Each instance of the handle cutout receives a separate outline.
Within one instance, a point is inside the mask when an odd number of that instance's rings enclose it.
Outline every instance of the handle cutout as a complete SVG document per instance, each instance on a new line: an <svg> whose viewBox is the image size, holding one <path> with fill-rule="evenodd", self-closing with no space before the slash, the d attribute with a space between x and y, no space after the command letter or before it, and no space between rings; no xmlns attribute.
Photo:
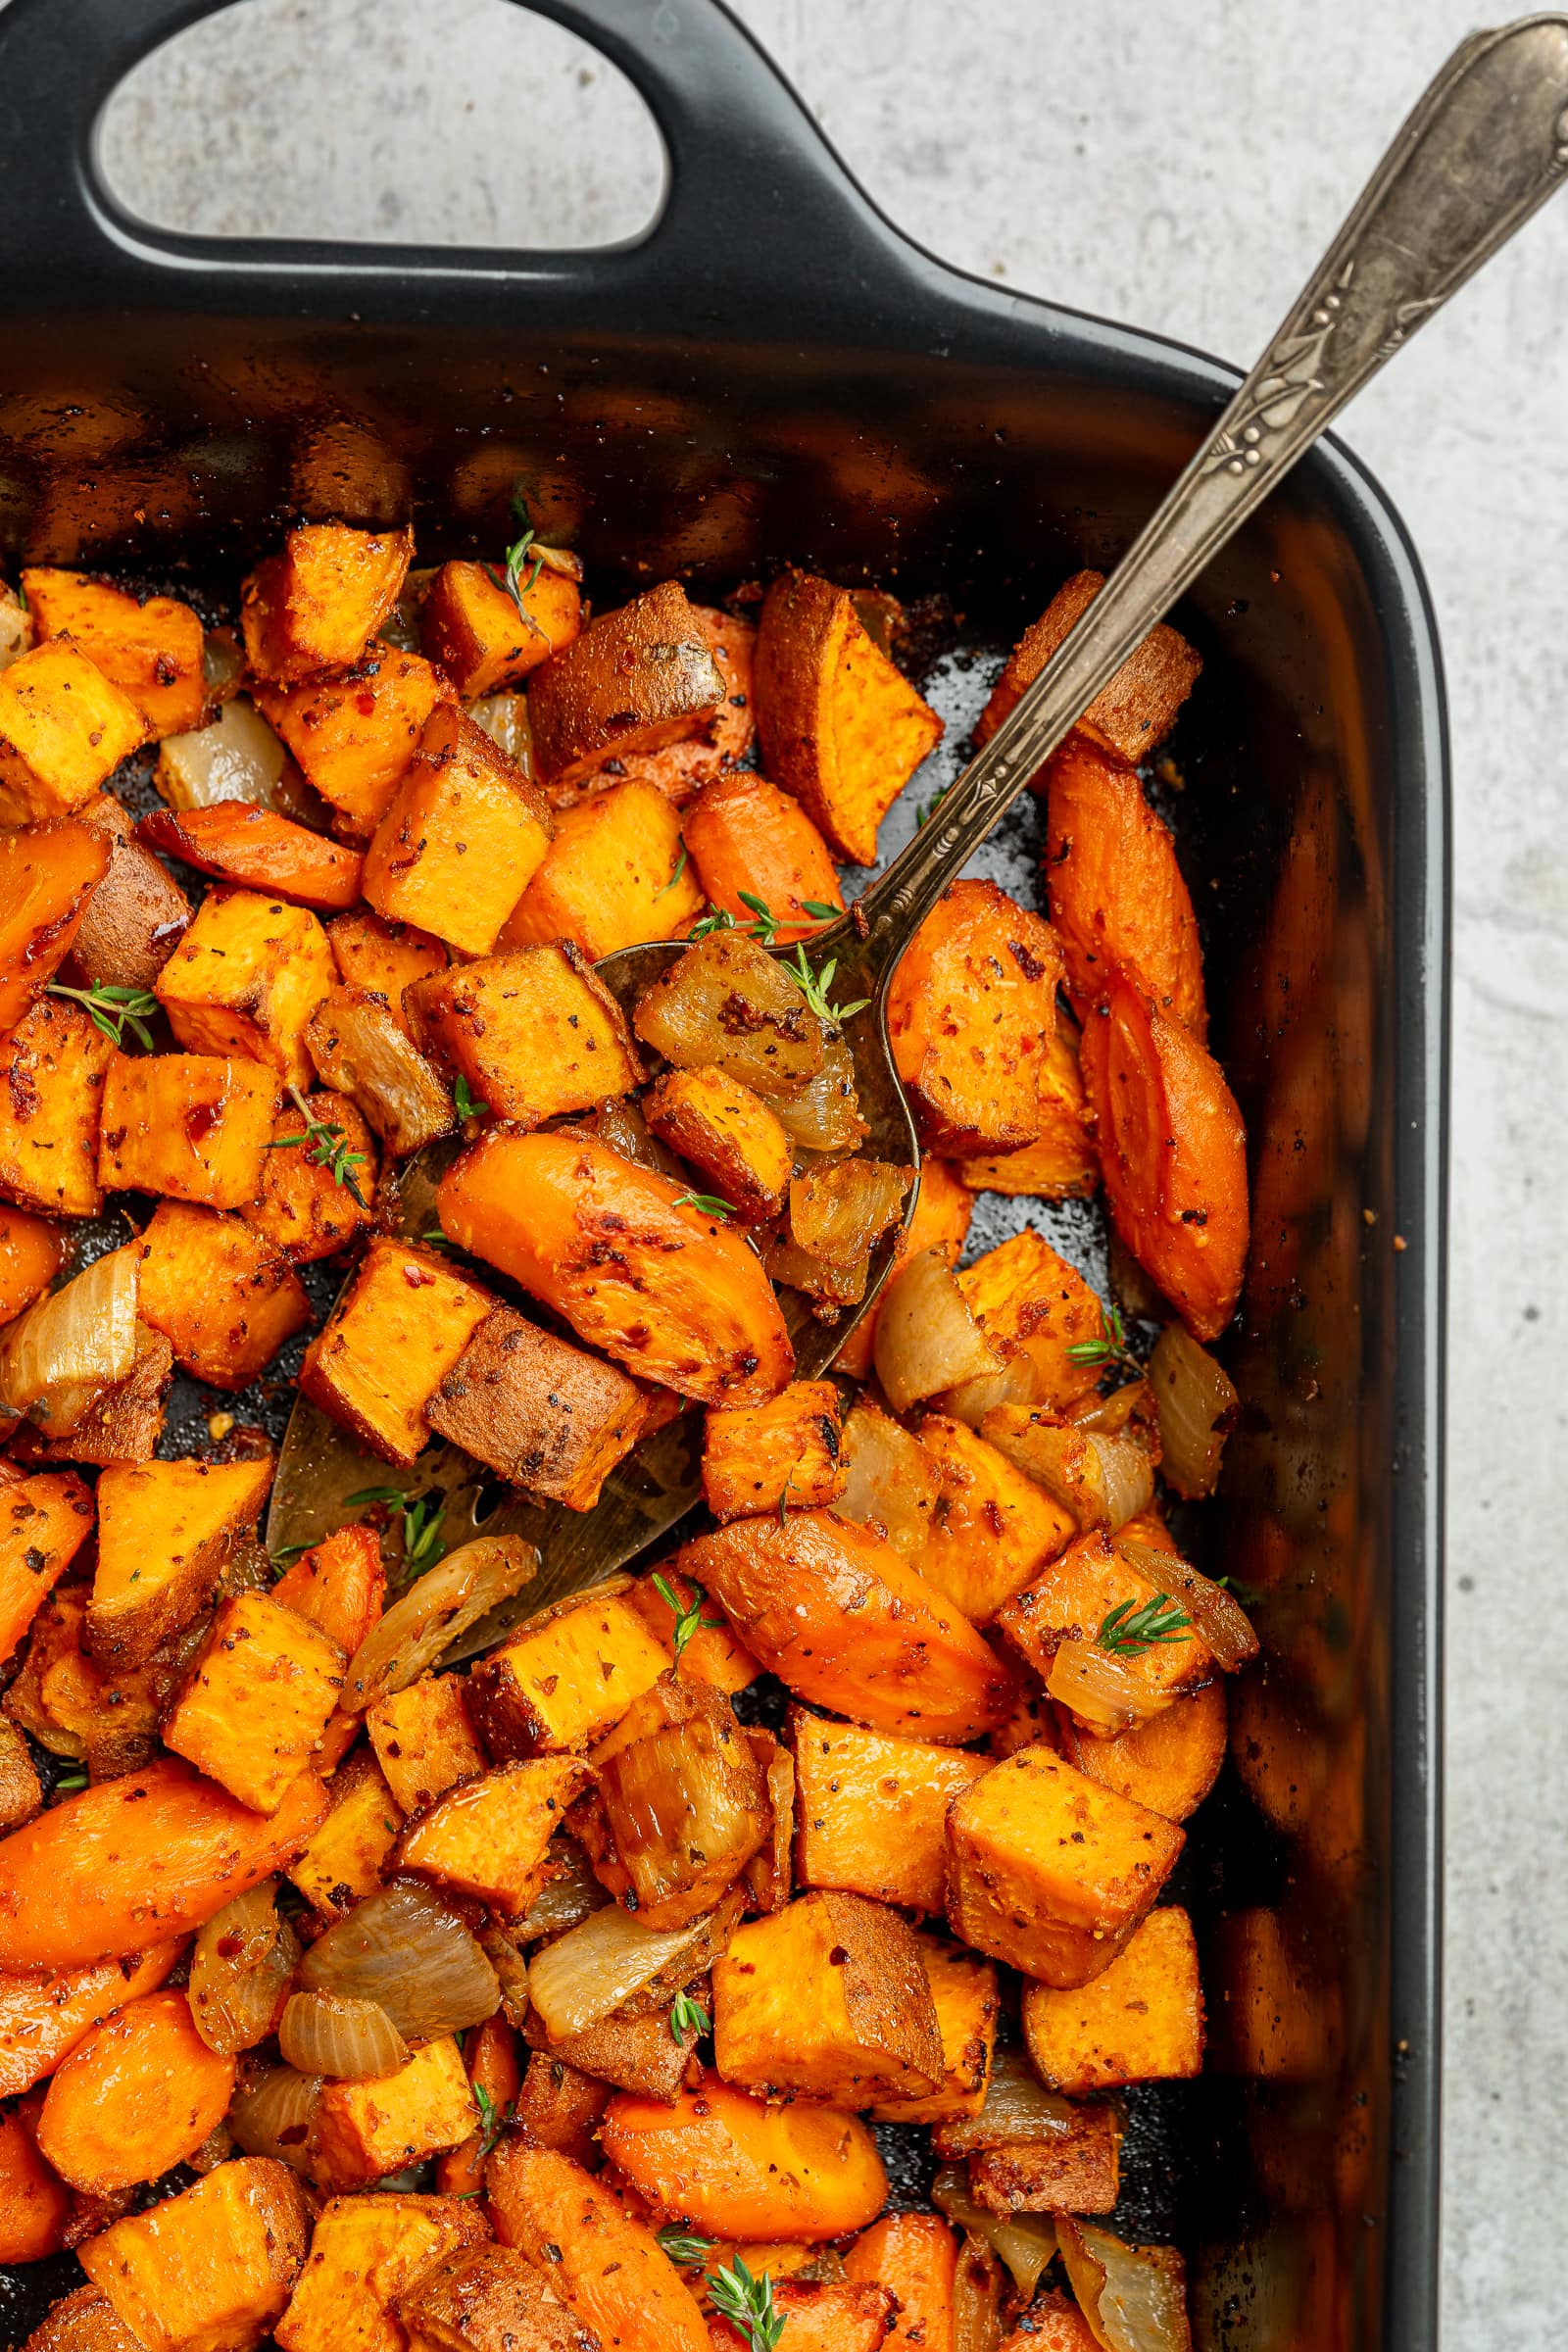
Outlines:
<svg viewBox="0 0 1568 2352"><path fill-rule="evenodd" d="M162 43L117 88L101 122L98 168L120 205L154 228L201 236L529 250L584 251L637 240L659 217L666 176L664 146L648 106L623 73L588 43L512 0L242 0Z"/></svg>

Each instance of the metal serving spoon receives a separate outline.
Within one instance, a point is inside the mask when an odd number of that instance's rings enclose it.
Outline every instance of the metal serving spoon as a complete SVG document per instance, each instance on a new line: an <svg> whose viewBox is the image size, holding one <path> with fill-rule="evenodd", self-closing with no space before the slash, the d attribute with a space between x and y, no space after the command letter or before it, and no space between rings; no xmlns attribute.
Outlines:
<svg viewBox="0 0 1568 2352"><path fill-rule="evenodd" d="M846 1026L871 1153L917 1167L917 1138L890 1054L885 1022L886 987L914 931L1032 776L1137 646L1357 390L1559 185L1568 170L1568 16L1553 13L1470 37L1454 52L1400 129L1303 292L1190 464L1072 632L919 832L848 915L810 937L811 959L837 958L834 992L868 1003ZM471 1655L522 1615L613 1570L659 1538L699 1498L700 1422L691 1412L653 1436L610 1476L596 1508L584 1514L526 1501L450 1445L430 1447L401 1483L410 1497L441 1494L445 1549L478 1532L519 1534L540 1548L536 1578L448 1655ZM285 1433L267 1534L272 1549L319 1539L349 1516L351 1494L389 1483L387 1469L302 1396ZM799 1294L783 1294L802 1378L824 1372L886 1278L901 1236L896 1229L877 1245L862 1305L834 1327L815 1322ZM601 961L597 972L628 1009L685 948L678 941L627 949ZM460 1147L446 1142L411 1161L399 1180L399 1230L412 1238L429 1226L437 1180Z"/></svg>

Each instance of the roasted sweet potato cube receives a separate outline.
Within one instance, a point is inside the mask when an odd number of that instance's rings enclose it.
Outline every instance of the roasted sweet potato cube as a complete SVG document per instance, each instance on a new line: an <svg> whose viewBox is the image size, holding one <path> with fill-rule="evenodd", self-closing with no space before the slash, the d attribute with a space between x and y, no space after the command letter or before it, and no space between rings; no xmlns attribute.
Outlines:
<svg viewBox="0 0 1568 2352"><path fill-rule="evenodd" d="M1146 759L1169 731L1200 671L1201 662L1190 644L1166 623L1157 623L1079 719L1076 732L1108 748L1131 766ZM1025 631L1001 674L974 731L977 746L988 740L1071 631L1104 582L1103 573L1084 569L1065 581L1042 615Z"/></svg>
<svg viewBox="0 0 1568 2352"><path fill-rule="evenodd" d="M0 1033L14 1028L68 954L93 891L109 868L110 838L94 827L71 818L0 833Z"/></svg>
<svg viewBox="0 0 1568 2352"><path fill-rule="evenodd" d="M554 2289L549 2272L511 2247L490 2245L437 2263L398 2299L397 2312L411 2337L422 2347L440 2347L442 2352L595 2352L601 2341Z"/></svg>
<svg viewBox="0 0 1568 2352"><path fill-rule="evenodd" d="M666 581L598 620L540 666L530 684L528 701L537 775L552 792L574 786L612 758L654 751L680 738L717 710L726 690L708 633L677 581Z"/></svg>
<svg viewBox="0 0 1568 2352"><path fill-rule="evenodd" d="M327 935L343 985L380 995L399 1023L408 1028L402 1002L406 987L446 969L449 958L445 943L415 925L388 921L364 906L327 923Z"/></svg>
<svg viewBox="0 0 1568 2352"><path fill-rule="evenodd" d="M557 2040L548 2039L537 2012L530 2012L524 2027L530 2043L553 2060L618 2089L672 2105L692 2071L691 2059L700 2033L691 2022L677 2028L668 2007L628 2016L616 2013L594 2025ZM684 1988L706 2012L711 1993L706 1978L695 1979Z"/></svg>
<svg viewBox="0 0 1568 2352"><path fill-rule="evenodd" d="M1035 2071L1047 2085L1074 2097L1135 2082L1195 2077L1203 2063L1204 2016L1196 1943L1189 1915L1178 1907L1153 1909L1108 1967L1085 1986L1060 1989L1035 1983L1025 1988L1021 2017Z"/></svg>
<svg viewBox="0 0 1568 2352"><path fill-rule="evenodd" d="M79 2247L82 2267L146 2352L253 2352L282 2313L304 2261L310 2234L310 2211L304 2188L291 2171L270 2157L242 2157L220 2164L193 2186L146 2211L121 2219Z"/></svg>
<svg viewBox="0 0 1568 2352"><path fill-rule="evenodd" d="M549 1756L509 1763L452 1789L404 1826L391 1856L391 1868L466 1895L509 1917L521 1915L543 1883L545 1854L568 1805L587 1780L586 1768L574 1757Z"/></svg>
<svg viewBox="0 0 1568 2352"><path fill-rule="evenodd" d="M476 1666L466 1681L466 1701L470 1715L492 1754L502 1758L537 1755L572 1747L608 1730L667 1667L668 1654L623 1598L612 1592L596 1598L591 1594L556 1605L516 1631Z"/></svg>
<svg viewBox="0 0 1568 2352"><path fill-rule="evenodd" d="M184 1054L136 1055L113 1053L103 1083L97 1176L105 1189L133 1189L222 1209L240 1208L258 1193L279 1087L277 1071L258 1060Z"/></svg>
<svg viewBox="0 0 1568 2352"><path fill-rule="evenodd" d="M68 816L92 798L120 761L146 740L150 729L134 703L69 638L56 638L37 646L0 671L0 824L15 825Z"/></svg>
<svg viewBox="0 0 1568 2352"><path fill-rule="evenodd" d="M396 2298L435 2263L457 2249L488 2242L489 2228L477 2206L442 2196L387 2192L330 2198L314 2225L309 2255L287 2309L272 2331L283 2352L406 2352L407 2332L390 2309Z"/></svg>
<svg viewBox="0 0 1568 2352"><path fill-rule="evenodd" d="M429 1250L378 1236L370 1245L353 1286L307 1351L299 1377L300 1389L388 1461L411 1465L430 1438L423 1410L494 1304L490 1297Z"/></svg>
<svg viewBox="0 0 1568 2352"><path fill-rule="evenodd" d="M139 1311L144 1321L168 1337L179 1365L210 1385L235 1390L246 1387L292 1335L311 1321L310 1300L288 1264L262 1234L240 1218L176 1200L162 1200L140 1240Z"/></svg>
<svg viewBox="0 0 1568 2352"><path fill-rule="evenodd" d="M316 1627L264 1592L249 1591L221 1603L206 1642L162 1728L166 1746L188 1760L257 1812L275 1812L291 1782L305 1769L342 1690L345 1661L342 1651Z"/></svg>
<svg viewBox="0 0 1568 2352"><path fill-rule="evenodd" d="M630 945L682 935L702 908L702 897L683 859L678 813L654 785L627 780L558 813L551 845L500 933L505 950L569 939L591 962Z"/></svg>
<svg viewBox="0 0 1568 2352"><path fill-rule="evenodd" d="M476 2128L478 2117L457 2042L449 2035L422 2045L396 2075L366 2081L333 2082L325 2086L318 2112L318 2160L315 2174L320 2184L337 2190L361 2186L459 2144Z"/></svg>
<svg viewBox="0 0 1568 2352"><path fill-rule="evenodd" d="M1071 1349L1103 1339L1103 1308L1098 1296L1080 1273L1030 1227L985 1253L957 1275L958 1283L972 1313L987 1337L1030 1358L1037 1391L1036 1401L1062 1410L1099 1385L1102 1360L1074 1359Z"/></svg>
<svg viewBox="0 0 1568 2352"><path fill-rule="evenodd" d="M935 2124L979 2114L985 2101L1001 2003L996 1964L945 1936L920 1932L916 1938L938 2021L943 2050L943 2077L940 2088L929 2097L885 2101L871 2110L876 2120L916 2124Z"/></svg>
<svg viewBox="0 0 1568 2352"><path fill-rule="evenodd" d="M428 1425L513 1484L573 1509L587 1510L596 1502L606 1474L636 1445L648 1422L649 1393L626 1374L534 1325L508 1306L494 1307L424 1406Z"/></svg>
<svg viewBox="0 0 1568 2352"><path fill-rule="evenodd" d="M59 1226L28 1211L0 1205L0 1328L13 1320L50 1286L64 1261L64 1245Z"/></svg>
<svg viewBox="0 0 1568 2352"><path fill-rule="evenodd" d="M706 1617L690 1635L682 1650L680 1664L684 1678L706 1682L728 1695L754 1683L761 1669L720 1619ZM626 1593L626 1601L641 1617L656 1640L672 1652L676 1614L650 1575L638 1578ZM684 1613L703 1598L696 1587L667 1564L657 1572L662 1582L674 1593Z"/></svg>
<svg viewBox="0 0 1568 2352"><path fill-rule="evenodd" d="M755 1752L726 1697L708 1685L665 1672L590 1752L597 1788L572 1815L602 1881L652 1931L670 1931L710 1912L762 1845L773 1826L767 1788Z"/></svg>
<svg viewBox="0 0 1568 2352"><path fill-rule="evenodd" d="M98 1172L101 1104L107 1072L117 1054L113 1043L81 1008L44 996L0 1043L0 1194L20 1206L62 1216L92 1216L103 1206Z"/></svg>
<svg viewBox="0 0 1568 2352"><path fill-rule="evenodd" d="M137 2339L120 2320L106 2297L88 2283L74 2289L52 2307L26 2340L24 2352L142 2352ZM0 630L4 623L4 600L0 596Z"/></svg>
<svg viewBox="0 0 1568 2352"><path fill-rule="evenodd" d="M331 990L336 972L323 929L310 910L242 889L210 892L159 977L155 988L178 1042L194 1054L240 1055L263 1062L299 1087L309 1083L313 1066L305 1043L306 1024Z"/></svg>
<svg viewBox="0 0 1568 2352"><path fill-rule="evenodd" d="M366 856L365 897L384 918L417 924L468 956L486 956L549 848L553 823L547 802L491 739L453 706L437 705L421 730L418 747L395 789Z"/></svg>
<svg viewBox="0 0 1568 2352"><path fill-rule="evenodd" d="M849 594L818 576L790 571L776 578L764 599L757 648L755 686L762 769L798 798L834 852L858 865L874 863L878 825L889 808L943 733L943 721L899 672L863 627Z"/></svg>
<svg viewBox="0 0 1568 2352"><path fill-rule="evenodd" d="M136 835L144 844L224 883L323 912L342 911L359 901L363 861L360 854L269 808L250 803L226 800L182 811L157 809L140 820Z"/></svg>
<svg viewBox="0 0 1568 2352"><path fill-rule="evenodd" d="M1052 1685L1053 1666L1063 1643L1095 1644L1102 1626L1118 1611L1123 1619L1169 1598L1151 1575L1101 1532L1079 1536L1045 1566L1028 1586L1008 1599L998 1613L997 1626L1022 1657L1092 1731L1108 1727L1083 1694ZM1128 1687L1128 1703L1152 1715L1178 1693L1211 1678L1215 1662L1202 1636L1182 1612L1182 1623L1168 1635L1142 1647L1130 1645L1113 1653Z"/></svg>
<svg viewBox="0 0 1568 2352"><path fill-rule="evenodd" d="M518 2138L527 2146L554 2150L580 2165L592 2164L597 2157L596 2129L610 2100L611 2084L541 2049L531 2050L515 2108Z"/></svg>
<svg viewBox="0 0 1568 2352"><path fill-rule="evenodd" d="M773 1110L753 1091L715 1067L668 1070L650 1088L641 1107L651 1130L711 1182L740 1224L765 1223L783 1212L795 1156L790 1139Z"/></svg>
<svg viewBox="0 0 1568 2352"><path fill-rule="evenodd" d="M1069 2132L979 2151L969 2158L970 2191L977 2203L996 2213L1107 2213L1114 2208L1119 2190L1119 2126L1113 2109L1092 2104L1075 2112Z"/></svg>
<svg viewBox="0 0 1568 2352"><path fill-rule="evenodd" d="M109 849L108 870L92 891L74 935L72 951L75 964L90 983L149 991L189 921L192 909L186 894L159 858L136 839L131 815L112 794L102 793L81 808L80 819L105 839Z"/></svg>
<svg viewBox="0 0 1568 2352"><path fill-rule="evenodd" d="M925 1546L917 1557L922 1576L949 1595L973 1623L984 1625L1075 1537L1077 1521L997 1449L959 1421L930 1414L921 1423L918 1438L939 1466L941 1489Z"/></svg>
<svg viewBox="0 0 1568 2352"><path fill-rule="evenodd" d="M1185 1841L1180 1829L1091 1780L1041 1746L1021 1750L990 1770L956 1800L949 1814L949 1920L962 1940L1050 1985L1085 1984L1114 1959L1157 1896Z"/></svg>
<svg viewBox="0 0 1568 2352"><path fill-rule="evenodd" d="M841 1888L906 1909L941 1914L945 1900L947 1812L953 1799L990 1768L986 1758L842 1724L794 1707L790 1719L797 1787L796 1873L803 1886Z"/></svg>
<svg viewBox="0 0 1568 2352"><path fill-rule="evenodd" d="M350 1658L381 1615L387 1584L375 1530L356 1522L336 1531L296 1559L273 1587L273 1597L318 1627Z"/></svg>
<svg viewBox="0 0 1568 2352"><path fill-rule="evenodd" d="M441 566L432 579L420 612L420 641L427 656L451 681L463 701L487 696L515 683L578 636L582 599L574 577L543 566L513 595L488 564L457 560Z"/></svg>
<svg viewBox="0 0 1568 2352"><path fill-rule="evenodd" d="M340 812L342 829L358 840L368 838L376 827L437 704L452 698L449 683L420 656L377 641L350 665L335 674L286 686L259 682L256 702L318 795Z"/></svg>
<svg viewBox="0 0 1568 2352"><path fill-rule="evenodd" d="M306 1044L324 1087L350 1096L391 1154L404 1157L456 1128L457 1120L452 1096L429 1062L414 1046L400 1018L377 992L346 987L333 991L319 1007L306 1030Z"/></svg>
<svg viewBox="0 0 1568 2352"><path fill-rule="evenodd" d="M465 1077L471 1097L486 1102L492 1115L526 1128L627 1093L642 1082L642 1069L621 1005L594 975L573 944L564 941L467 963L414 983L402 1007L415 1042L450 1078Z"/></svg>
<svg viewBox="0 0 1568 2352"><path fill-rule="evenodd" d="M956 1170L963 1185L972 1191L1054 1200L1087 1197L1099 1186L1099 1163L1080 1068L1078 1035L1068 1018L1058 1010L1055 1026L1042 1041L1038 1092L1041 1130L1033 1142L1012 1151L963 1159Z"/></svg>
<svg viewBox="0 0 1568 2352"><path fill-rule="evenodd" d="M752 683L756 623L713 608L694 604L690 609L709 645L727 692L711 714L692 720L688 733L650 752L619 751L604 768L585 776L576 787L557 788L551 795L558 808L574 799L621 778L654 784L677 808L685 808L700 789L730 772L749 753L755 734Z"/></svg>
<svg viewBox="0 0 1568 2352"><path fill-rule="evenodd" d="M242 1216L255 1233L293 1265L311 1262L340 1250L371 1221L376 1196L377 1151L368 1123L349 1097L323 1088L306 1099L310 1123L290 1104L275 1113L257 1199L245 1204Z"/></svg>
<svg viewBox="0 0 1568 2352"><path fill-rule="evenodd" d="M1063 1752L1085 1775L1176 1823L1189 1818L1214 1784L1227 1749L1227 1704L1224 1681L1220 1679L1177 1699L1151 1720L1112 1737L1100 1737L1069 1718L1063 1720Z"/></svg>
<svg viewBox="0 0 1568 2352"><path fill-rule="evenodd" d="M270 1457L213 1465L190 1459L109 1466L97 1487L98 1544L92 1594L87 1613L87 1646L92 1656L104 1664L130 1667L146 1661L160 1642L205 1609L234 1544L252 1531L271 1481L273 1464Z"/></svg>
<svg viewBox="0 0 1568 2352"><path fill-rule="evenodd" d="M107 583L76 572L38 566L25 568L21 575L38 642L66 636L134 704L155 738L199 726L206 697L203 663L204 632L199 615L189 605L161 595L143 601Z"/></svg>
<svg viewBox="0 0 1568 2352"><path fill-rule="evenodd" d="M7 1835L34 1817L42 1809L42 1788L24 1736L13 1722L0 1720L0 1835ZM0 1511L0 1529L5 1524Z"/></svg>
<svg viewBox="0 0 1568 2352"><path fill-rule="evenodd" d="M1193 905L1169 830L1148 804L1138 774L1080 739L1064 744L1048 765L1049 814L1045 862L1053 923L1063 949L1067 989L1082 1019L1100 1003L1109 976L1119 969L1143 994L1202 1042L1207 1034L1201 949Z"/></svg>
<svg viewBox="0 0 1568 2352"><path fill-rule="evenodd" d="M251 669L262 679L288 685L323 669L344 667L358 661L396 606L413 554L413 529L377 533L335 522L306 524L289 532L282 551L263 562L242 586L242 625Z"/></svg>
<svg viewBox="0 0 1568 2352"><path fill-rule="evenodd" d="M831 1382L793 1382L767 1404L752 1408L710 1408L706 1416L703 1461L704 1494L711 1514L720 1520L774 1511L787 1501L793 1507L826 1507L844 1492L848 1473L840 1458L840 1407L838 1392Z"/></svg>
<svg viewBox="0 0 1568 2352"><path fill-rule="evenodd" d="M0 1662L12 1656L33 1618L93 1529L94 1497L78 1476L68 1470L13 1479L0 1488Z"/></svg>
<svg viewBox="0 0 1568 2352"><path fill-rule="evenodd" d="M425 1675L403 1690L377 1701L367 1711L366 1724L372 1747L396 1798L404 1813L419 1813L452 1788L484 1772L487 1763L465 1703L466 1683L459 1677Z"/></svg>
<svg viewBox="0 0 1568 2352"><path fill-rule="evenodd" d="M924 1144L949 1157L1016 1150L1038 1138L1042 1130L1042 1070L1056 1028L1055 993L1062 973L1061 950L1049 924L986 880L967 877L954 884L923 923L896 971L888 997L888 1031L897 1069L910 1097Z"/></svg>
<svg viewBox="0 0 1568 2352"><path fill-rule="evenodd" d="M912 1930L893 1910L849 1893L816 1889L772 1915L738 1928L713 1970L715 2063L725 2081L774 2094L802 2093L852 2108L902 2096L928 2096L940 2086L943 2071L940 2030Z"/></svg>
<svg viewBox="0 0 1568 2352"><path fill-rule="evenodd" d="M843 910L842 895L832 858L819 831L797 800L757 772L737 768L714 777L683 813L682 833L708 902L743 924L756 921L756 909L741 893L762 902L776 925L775 935L781 945L807 938L830 916L821 909Z"/></svg>
<svg viewBox="0 0 1568 2352"><path fill-rule="evenodd" d="M326 1786L331 1808L287 1868L287 1876L316 1911L327 1918L342 1915L381 1885L386 1857L405 1819L374 1757L360 1749L343 1761Z"/></svg>

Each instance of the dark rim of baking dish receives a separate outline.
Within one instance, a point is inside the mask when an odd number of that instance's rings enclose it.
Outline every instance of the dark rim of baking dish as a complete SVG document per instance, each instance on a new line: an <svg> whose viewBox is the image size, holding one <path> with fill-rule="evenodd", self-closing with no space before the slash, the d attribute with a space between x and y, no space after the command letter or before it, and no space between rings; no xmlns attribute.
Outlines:
<svg viewBox="0 0 1568 2352"><path fill-rule="evenodd" d="M712 342L755 332L760 296L772 336L956 358L1070 364L1084 380L1161 394L1201 415L1219 408L1236 372L1192 348L998 288L955 270L905 237L871 203L760 46L717 0L527 0L531 7L588 40L625 74L654 112L670 164L660 216L639 239L581 255L203 239L167 233L131 218L108 192L96 164L97 126L108 96L143 55L216 10L215 0L12 0L0 15L0 315L115 306L353 321L501 325L537 301L567 325L613 319L629 334L677 320ZM1369 472L1332 438L1304 462L1315 491L1353 550L1381 634L1393 726L1396 1148L1393 1200L1403 1244L1394 1328L1391 1705L1392 2150L1384 2272L1385 2342L1403 2351L1437 2341L1441 1844L1441 1485L1449 853L1447 744L1437 630L1418 562L1399 518Z"/></svg>

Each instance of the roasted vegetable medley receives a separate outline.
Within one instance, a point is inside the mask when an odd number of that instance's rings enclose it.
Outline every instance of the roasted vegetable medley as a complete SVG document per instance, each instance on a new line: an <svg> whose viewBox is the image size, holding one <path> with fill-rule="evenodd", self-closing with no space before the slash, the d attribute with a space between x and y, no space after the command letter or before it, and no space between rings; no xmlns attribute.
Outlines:
<svg viewBox="0 0 1568 2352"><path fill-rule="evenodd" d="M966 878L926 920L892 981L887 1027L923 1148L918 1169L872 1155L834 961L812 940L845 912L839 865L874 862L879 824L939 737L895 598L792 571L710 610L669 580L592 615L577 560L521 523L504 558L411 571L413 533L305 523L244 580L237 620L78 571L29 568L0 608L0 2262L77 2257L28 2352L710 2352L1179 2351L1191 2343L1181 2253L1114 2231L1127 2087L1198 2075L1206 2042L1198 1937L1167 1883L1227 1748L1226 1680L1257 1651L1238 1599L1186 1557L1239 1403L1213 1352L1237 1303L1249 1230L1243 1123L1207 1041L1202 962L1189 891L1141 775L1198 675L1185 640L1157 627L1036 781L1048 817L1039 910ZM670 1552L519 1618L538 1555L508 1533L460 1542L399 1481L436 1437L555 1511L585 1514L634 1448L683 1414L698 1421L705 1507ZM262 1538L275 1453L243 1398L297 1364L297 1387L365 1450L367 1482L323 1540L270 1555ZM1102 1192L1114 1238L1106 1298L1031 1224L965 1262L976 1195L1054 1203ZM1001 672L977 732L999 723L1101 585L1088 571L1061 586ZM616 950L662 939L686 948L628 998L594 968ZM399 1169L440 1143L435 1212L410 1231ZM213 1393L195 1446L165 1430L175 1368ZM846 1339L829 1377L797 1377L803 1314ZM514 1624L476 1660L443 1662L499 1601ZM894 1235L894 1274L863 1310L874 1251Z"/></svg>

